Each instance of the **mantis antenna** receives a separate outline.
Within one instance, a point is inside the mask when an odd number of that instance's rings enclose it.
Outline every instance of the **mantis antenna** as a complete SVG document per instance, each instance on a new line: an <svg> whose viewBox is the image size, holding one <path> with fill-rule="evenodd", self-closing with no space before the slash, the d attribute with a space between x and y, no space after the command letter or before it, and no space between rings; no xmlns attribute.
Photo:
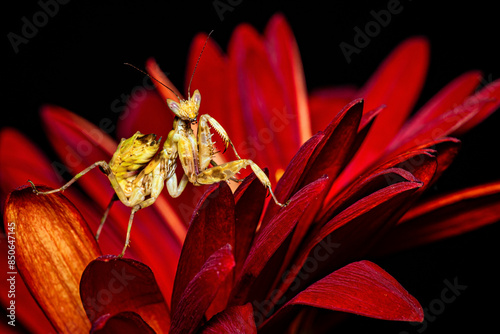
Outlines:
<svg viewBox="0 0 500 334"><path fill-rule="evenodd" d="M180 101L182 100L171 88L166 85L156 78L144 71L133 65L129 63L125 63L123 64L129 66L146 75L150 78L153 79L172 92L178 99Z"/></svg>
<svg viewBox="0 0 500 334"><path fill-rule="evenodd" d="M188 100L190 97L190 88L195 72L202 55L204 50L211 35L214 31L215 30L211 30L206 39L202 49L195 65L188 87Z"/></svg>
<svg viewBox="0 0 500 334"><path fill-rule="evenodd" d="M190 80L188 87L188 99L190 99L190 88L195 72L200 60L204 50L211 35L214 31L213 29L208 35L206 39L202 49L196 63L192 74ZM179 101L183 100L172 90L172 89L156 78L144 71L133 65L129 63L125 63L123 64L129 66L146 75L150 78L156 81L169 90L176 96Z"/></svg>

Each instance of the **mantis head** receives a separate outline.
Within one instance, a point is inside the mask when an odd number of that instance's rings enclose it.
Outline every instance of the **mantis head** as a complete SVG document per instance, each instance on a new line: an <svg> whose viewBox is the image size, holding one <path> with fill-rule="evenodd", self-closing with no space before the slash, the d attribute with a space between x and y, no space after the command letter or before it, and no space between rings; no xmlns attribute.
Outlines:
<svg viewBox="0 0 500 334"><path fill-rule="evenodd" d="M167 99L167 104L170 109L176 116L185 121L188 121L192 123L196 123L201 101L201 95L199 91L195 90L192 96L187 99L188 100L179 99L179 103L171 99Z"/></svg>

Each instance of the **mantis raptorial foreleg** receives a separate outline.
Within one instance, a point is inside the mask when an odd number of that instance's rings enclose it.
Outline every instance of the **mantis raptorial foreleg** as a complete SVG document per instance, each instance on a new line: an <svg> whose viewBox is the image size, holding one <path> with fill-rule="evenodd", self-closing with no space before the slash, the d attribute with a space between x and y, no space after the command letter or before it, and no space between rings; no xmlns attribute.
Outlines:
<svg viewBox="0 0 500 334"><path fill-rule="evenodd" d="M226 181L233 178L235 174L236 174L242 169L250 166L253 171L262 184L269 190L272 197L276 204L282 207L286 205L280 203L275 196L272 190L270 182L266 174L262 171L260 167L251 160L245 159L240 159L212 167L205 170L199 173L196 180L198 184L212 184L217 182Z"/></svg>
<svg viewBox="0 0 500 334"><path fill-rule="evenodd" d="M175 198L179 197L184 190L189 181L186 175L184 174L179 184L178 185L177 177L174 172L174 174L167 180L166 184L168 192L171 197Z"/></svg>
<svg viewBox="0 0 500 334"><path fill-rule="evenodd" d="M198 134L198 142L200 146L204 144L204 141L200 137L200 133L209 133L210 129L209 124L211 125L216 132L220 135L223 140L225 144L225 148L227 149L228 145L231 145L235 154L238 159L241 159L236 150L233 144L224 128L214 118L207 114L204 114L199 117ZM199 161L202 161L201 156ZM200 149L200 156L202 153ZM205 167L209 166L207 164Z"/></svg>

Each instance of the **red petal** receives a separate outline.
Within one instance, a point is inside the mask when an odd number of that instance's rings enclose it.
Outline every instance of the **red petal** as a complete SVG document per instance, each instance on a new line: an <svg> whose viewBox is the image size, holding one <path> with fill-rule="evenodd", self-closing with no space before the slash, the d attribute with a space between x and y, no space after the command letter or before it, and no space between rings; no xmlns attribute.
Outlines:
<svg viewBox="0 0 500 334"><path fill-rule="evenodd" d="M187 89L196 64L198 64L191 83L191 93L197 88L200 92L202 97L202 101L200 109L200 114L208 114L215 118L224 126L229 126L234 115L229 112L229 105L227 97L229 83L228 80L228 67L227 60L217 44L211 39L207 40L207 34L198 34L191 43L185 75L185 91ZM230 127L231 131L238 132L240 128L234 128ZM237 124L242 128L243 123L239 122ZM202 54L201 53L205 43L207 43Z"/></svg>
<svg viewBox="0 0 500 334"><path fill-rule="evenodd" d="M367 196L386 187L397 183L406 181L419 182L419 180L412 174L405 170L400 168L396 168L395 165L385 168L381 168L368 173L350 186L346 188L333 200L328 204L332 205L326 210L323 210L320 221L327 221L331 219L340 212ZM411 158L421 155L423 153L416 153L411 156ZM422 157L417 158L422 160Z"/></svg>
<svg viewBox="0 0 500 334"><path fill-rule="evenodd" d="M408 121L398 135L395 141L400 140L407 137L411 137L414 133L418 131L428 123L450 110L463 103L466 98L472 93L479 83L481 79L481 73L477 71L474 71L463 74L451 82L430 100Z"/></svg>
<svg viewBox="0 0 500 334"><path fill-rule="evenodd" d="M250 249L251 244L254 239L263 210L267 189L263 187L259 179L253 173L245 179L237 189L234 195L236 204L235 207L235 240L234 253L236 262L235 275L238 275ZM268 176L268 170L266 169L264 171Z"/></svg>
<svg viewBox="0 0 500 334"><path fill-rule="evenodd" d="M172 111L167 106L158 93L142 86L136 86L132 91L130 97L127 102L127 106L119 118L117 129L117 138L128 138L132 136L138 131L144 134L148 134L153 133L166 139L172 127L174 117Z"/></svg>
<svg viewBox="0 0 500 334"><path fill-rule="evenodd" d="M236 306L230 307L215 316L203 327L202 332L204 334L235 333L246 334L256 334L257 330L254 319L254 313L252 305L249 303L242 306Z"/></svg>
<svg viewBox="0 0 500 334"><path fill-rule="evenodd" d="M467 189L425 201L411 210L403 217L398 225L378 243L378 252L383 254L413 247L465 233L500 220L500 181Z"/></svg>
<svg viewBox="0 0 500 334"><path fill-rule="evenodd" d="M199 271L202 266L212 254L226 244L235 245L234 197L225 181L211 186L203 196L197 206L189 227L183 247L177 269L172 297L171 308L173 313L177 313L177 306L188 284ZM216 299L218 311L222 310L228 298L221 295L217 300ZM229 279L226 286L220 292L227 292L226 289L233 281Z"/></svg>
<svg viewBox="0 0 500 334"><path fill-rule="evenodd" d="M103 334L108 333L112 334L115 333L140 334L144 333L148 334L154 334L155 332L137 313L133 312L122 312L111 316L110 314L106 314L100 317L94 324L90 332L92 334Z"/></svg>
<svg viewBox="0 0 500 334"><path fill-rule="evenodd" d="M470 97L462 104L453 109L448 111L423 125L418 131L409 136L395 140L389 149L398 152L402 152L412 147L442 138L454 132L469 121L483 109L488 104L488 100L483 98L479 98L475 95Z"/></svg>
<svg viewBox="0 0 500 334"><path fill-rule="evenodd" d="M458 139L450 137L446 137L433 141L429 142L415 149L415 150L424 149L422 150L429 149L434 150L437 161L437 166L434 174L431 181L425 186L428 187L432 184L437 181L442 174L451 164L457 155L460 149L461 143Z"/></svg>
<svg viewBox="0 0 500 334"><path fill-rule="evenodd" d="M303 144L299 150L288 165L283 175L276 186L275 193L276 197L282 202L286 202L289 197L293 195L299 181L308 162L315 151L315 149L322 141L324 137L324 133L318 133L310 138L307 142ZM267 207L262 223L263 228L274 216L278 210L278 208L271 205Z"/></svg>
<svg viewBox="0 0 500 334"><path fill-rule="evenodd" d="M487 101L474 116L465 123L461 125L458 129L453 132L453 135L459 135L463 134L479 124L480 123L500 107L500 79L491 83L474 95L474 98L478 100L483 100Z"/></svg>
<svg viewBox="0 0 500 334"><path fill-rule="evenodd" d="M390 275L374 263L367 261L358 261L350 264L334 272L313 284L293 298L270 319L264 326L273 322L292 306L309 306L336 311L358 314L363 316L387 320L421 322L424 318L423 310L417 300L412 296Z"/></svg>
<svg viewBox="0 0 500 334"><path fill-rule="evenodd" d="M282 178L284 180L279 183L276 189L277 199L285 201L299 189L319 178L323 175L328 175L330 182L335 179L348 158L351 154L350 149L355 140L360 122L363 108L363 101L358 99L345 106L342 110L329 124L323 133L318 143L315 142L319 137L306 142L293 159ZM276 206L270 206L267 210L263 224L265 225L270 217L272 217L278 209Z"/></svg>
<svg viewBox="0 0 500 334"><path fill-rule="evenodd" d="M62 108L54 106L45 106L41 112L41 117L50 141L62 160L62 162L74 175L87 167L97 161L109 161L115 150L117 145L115 141L100 129L84 119ZM104 208L108 203L113 194L113 190L109 185L109 181L104 174L92 171L93 178L85 177L78 181L92 197L97 202Z"/></svg>
<svg viewBox="0 0 500 334"><path fill-rule="evenodd" d="M357 91L356 87L344 86L339 87L327 88L315 91L309 95L309 106L311 121L312 133L315 133L324 129L326 124L328 124L346 105L357 97Z"/></svg>
<svg viewBox="0 0 500 334"><path fill-rule="evenodd" d="M299 128L295 120L298 116L293 113L294 110L287 109L287 102L282 85L275 76L262 39L254 29L247 25L240 25L236 29L229 45L230 65L236 79L235 83L239 91L238 96L243 118L238 121L245 123L247 136L240 143L236 143L236 148L242 147L247 153L239 152L245 157L253 160L264 167L269 167L272 172L284 167L300 146ZM285 129L288 133L297 134L291 137L281 135Z"/></svg>
<svg viewBox="0 0 500 334"><path fill-rule="evenodd" d="M11 128L2 128L0 131L0 159L2 162L0 165L0 199L2 204L10 192L16 188L26 183L27 179L34 178L37 183L39 178L43 178L43 183L53 187L58 185L59 181L54 169L51 166L45 155L31 142L21 133L15 129Z"/></svg>
<svg viewBox="0 0 500 334"><path fill-rule="evenodd" d="M353 179L378 158L385 150L387 146L398 132L405 121L418 97L426 75L429 57L429 47L427 41L422 38L411 38L399 45L386 59L362 89L360 94L365 100L365 110L373 110L383 105L387 106L379 115L365 141L342 177L348 179L341 182L344 184Z"/></svg>
<svg viewBox="0 0 500 334"><path fill-rule="evenodd" d="M266 45L268 52L268 56L275 75L283 88L287 110L292 110L291 114L296 116L296 120L300 137L300 144L304 143L312 136L310 116L308 105L307 94L302 64L297 44L293 34L284 16L280 14L277 14L272 17L267 26L265 35L266 39Z"/></svg>
<svg viewBox="0 0 500 334"><path fill-rule="evenodd" d="M323 252L329 255L321 261L316 261L319 266L315 272L308 274L309 280L320 275L322 271L330 271L343 264L366 255L367 251L400 217L405 211L401 212L402 206L412 198L421 185L418 181L404 181L386 187L363 198L347 208L321 227L316 233L310 233L310 237L305 241L295 258L294 264L289 266L290 270L282 278L282 284L272 297L271 301L277 303L294 282L300 270L308 258L317 258L317 256L310 257L309 254L320 247ZM302 279L298 283L304 283Z"/></svg>
<svg viewBox="0 0 500 334"><path fill-rule="evenodd" d="M299 184L303 186L315 180L322 175L326 175L333 180L335 179L346 162L346 158L351 157L351 147L355 140L360 123L363 110L363 100L358 99L353 101L344 107L344 108L330 123L324 131L325 135L321 143L317 146L313 155L309 160L308 165L305 169L303 178Z"/></svg>
<svg viewBox="0 0 500 334"><path fill-rule="evenodd" d="M198 329L206 311L214 299L219 289L223 285L225 280L235 265L234 258L231 251L231 246L228 244L223 247L212 254L206 261L186 287L178 302L176 309L173 313L170 333L193 333Z"/></svg>
<svg viewBox="0 0 500 334"><path fill-rule="evenodd" d="M102 316L108 314L112 316L122 312L130 311L136 313L158 333L167 332L170 324L168 307L160 291L153 273L149 267L142 263L131 259L124 259L109 255L100 257L89 263L82 275L80 286L80 296L88 317L93 324Z"/></svg>
<svg viewBox="0 0 500 334"><path fill-rule="evenodd" d="M178 101L178 97L182 98L182 95L168 78L166 74L162 71L156 62L154 58L149 58L146 63L146 69L149 74L153 77L157 79L157 80L152 79L155 86L165 102L165 104L167 99L171 99L177 101ZM166 88L165 86L169 87L170 89ZM160 81L163 85L159 83Z"/></svg>
<svg viewBox="0 0 500 334"><path fill-rule="evenodd" d="M90 329L90 323L80 302L78 287L81 275L86 265L94 258L100 255L100 251L90 229L76 208L60 193L45 195L36 195L30 187L24 187L12 192L6 201L4 216L5 231L14 239L16 263L19 272L30 291L57 331L66 332L76 332ZM38 187L38 191L47 191L51 189L44 187ZM10 267L9 271L16 272L15 268Z"/></svg>
<svg viewBox="0 0 500 334"><path fill-rule="evenodd" d="M281 209L278 213L260 233L256 239L253 245L233 290L231 305L240 304L250 298L252 290L259 289L259 287L253 287L253 284L271 258L292 231L308 207L325 189L328 179L324 177L310 184L299 191L292 198L289 205ZM275 277L270 277L272 282Z"/></svg>

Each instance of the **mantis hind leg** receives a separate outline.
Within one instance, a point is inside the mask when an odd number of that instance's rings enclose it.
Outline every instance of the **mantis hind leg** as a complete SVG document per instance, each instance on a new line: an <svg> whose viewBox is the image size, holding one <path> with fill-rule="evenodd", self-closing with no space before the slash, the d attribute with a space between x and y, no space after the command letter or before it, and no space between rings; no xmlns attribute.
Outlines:
<svg viewBox="0 0 500 334"><path fill-rule="evenodd" d="M49 191L43 192L39 192L33 182L29 180L28 181L33 189L33 192L37 194L45 195L63 191L73 184L75 182L81 177L96 167L99 166L103 172L108 176L111 172L109 166L105 161L98 161L88 167L73 177L73 178L60 188Z"/></svg>
<svg viewBox="0 0 500 334"><path fill-rule="evenodd" d="M119 258L123 257L126 251L130 244L130 240L131 230L135 213L141 209L145 208L151 205L156 201L156 197L152 197L134 206L132 209L129 220L126 234L126 238L124 247L121 254L118 256Z"/></svg>
<svg viewBox="0 0 500 334"><path fill-rule="evenodd" d="M272 190L270 182L266 174L262 171L260 167L251 160L245 159L240 159L209 168L197 174L197 180L196 180L198 184L211 184L222 181L226 181L232 178L242 169L250 166L257 177L264 186L269 189L269 191L276 204L282 207L286 206L286 204L283 204L278 201Z"/></svg>
<svg viewBox="0 0 500 334"><path fill-rule="evenodd" d="M112 197L104 213L99 226L96 232L95 238L97 242L98 240L100 235L103 227L113 203L119 199L115 192Z"/></svg>

